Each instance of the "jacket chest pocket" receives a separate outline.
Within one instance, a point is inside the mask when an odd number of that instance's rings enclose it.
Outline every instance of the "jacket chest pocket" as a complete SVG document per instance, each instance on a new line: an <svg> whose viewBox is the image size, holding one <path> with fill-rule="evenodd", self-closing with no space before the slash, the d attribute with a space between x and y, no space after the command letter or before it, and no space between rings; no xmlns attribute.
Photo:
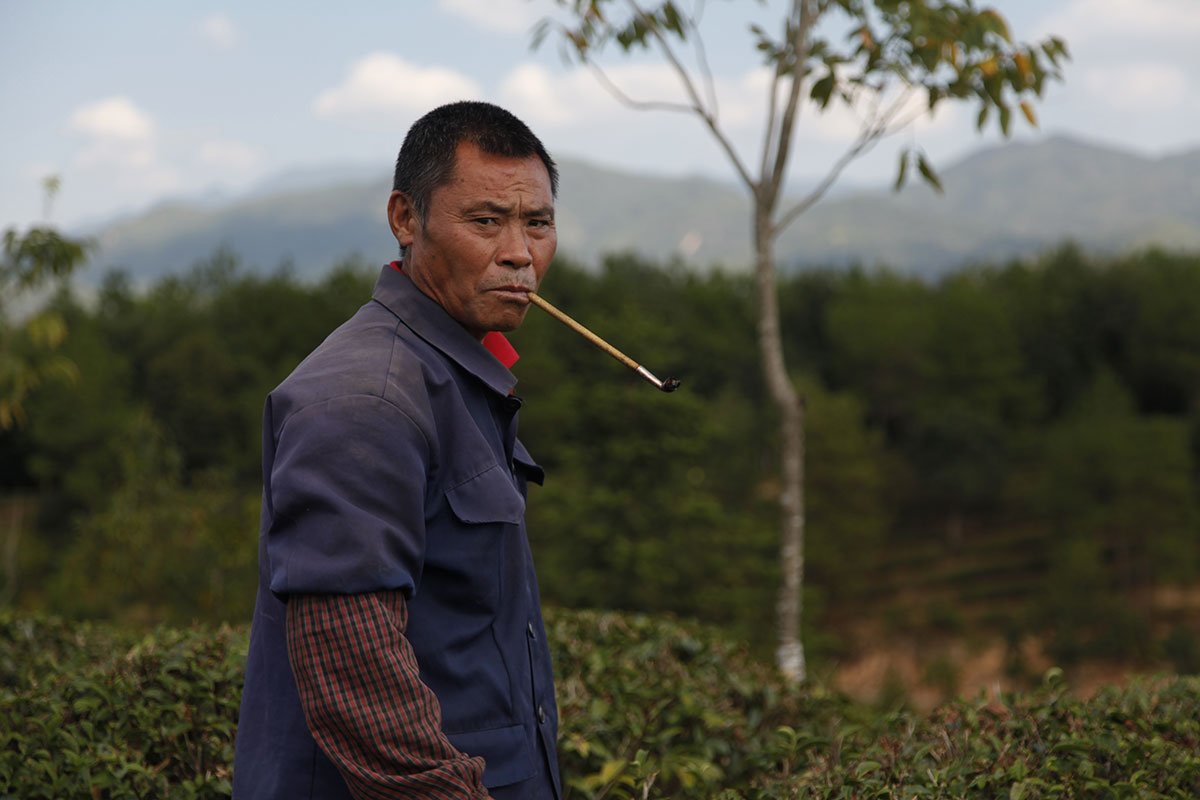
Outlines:
<svg viewBox="0 0 1200 800"><path fill-rule="evenodd" d="M514 560L519 552L525 501L507 470L496 464L445 490L446 508L439 522L427 530L424 581L437 581L439 600L460 613L479 615L478 622L492 619L498 612L504 590L512 591L521 580Z"/></svg>
<svg viewBox="0 0 1200 800"><path fill-rule="evenodd" d="M447 501L457 520L468 525L509 524L520 524L525 510L525 501L509 474L497 463L449 489L446 493Z"/></svg>

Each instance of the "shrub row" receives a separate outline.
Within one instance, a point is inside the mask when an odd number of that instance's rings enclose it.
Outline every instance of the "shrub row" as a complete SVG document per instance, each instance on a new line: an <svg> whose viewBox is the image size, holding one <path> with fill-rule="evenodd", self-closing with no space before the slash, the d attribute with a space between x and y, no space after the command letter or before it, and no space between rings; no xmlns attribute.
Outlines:
<svg viewBox="0 0 1200 800"><path fill-rule="evenodd" d="M1107 688L1086 701L1069 694L1058 670L1051 670L1042 688L1032 693L953 701L924 718L902 711L886 714L868 726L839 726L830 737L813 736L811 731L783 729L776 762L751 781L750 791L728 791L719 796L724 800L792 798L979 798L983 800L1032 800L1036 798L1170 798L1188 800L1200 797L1200 681L1195 678L1136 682L1124 689ZM789 772L789 763L800 767Z"/></svg>
<svg viewBox="0 0 1200 800"><path fill-rule="evenodd" d="M246 647L246 634L230 628L181 630L164 627L143 635L107 626L86 624L73 625L54 618L4 618L0 624L0 798L78 798L202 798L228 796L231 792L231 766Z"/></svg>
<svg viewBox="0 0 1200 800"><path fill-rule="evenodd" d="M955 701L924 717L904 710L877 713L819 688L791 689L741 647L696 626L667 619L607 613L549 610L547 623L555 660L562 727L559 749L569 798L720 798L724 800L771 800L796 797L833 798L1194 798L1200 796L1200 678L1181 678L1108 689L1085 701L1072 696L1055 670L1036 692ZM160 628L148 634L101 625L0 614L0 798L216 798L230 795L232 754L247 632L231 628Z"/></svg>

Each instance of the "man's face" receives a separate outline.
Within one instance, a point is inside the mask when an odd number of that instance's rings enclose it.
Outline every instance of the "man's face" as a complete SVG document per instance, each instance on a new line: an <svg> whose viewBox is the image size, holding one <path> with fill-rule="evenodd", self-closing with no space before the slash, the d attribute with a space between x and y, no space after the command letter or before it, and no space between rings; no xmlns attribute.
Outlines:
<svg viewBox="0 0 1200 800"><path fill-rule="evenodd" d="M432 192L427 219L423 224L408 197L397 191L392 193L388 208L390 224L399 244L405 248L404 269L419 289L443 306L447 312L478 339L489 331L511 331L521 324L529 304L527 293L537 289L555 252L557 242L551 184L547 169L539 157L513 158L490 155L467 143L458 147L452 179Z"/></svg>

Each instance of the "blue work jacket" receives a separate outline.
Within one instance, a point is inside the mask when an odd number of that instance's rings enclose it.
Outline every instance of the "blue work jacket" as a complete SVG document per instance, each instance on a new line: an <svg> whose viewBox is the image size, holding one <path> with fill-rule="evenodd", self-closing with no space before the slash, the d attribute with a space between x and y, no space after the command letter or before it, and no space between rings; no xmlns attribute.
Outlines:
<svg viewBox="0 0 1200 800"><path fill-rule="evenodd" d="M516 380L510 371L404 274L385 265L369 302L334 332L267 398L263 426L263 482L259 582L236 747L233 795L239 800L350 799L349 789L308 731L287 655L285 629L287 596L296 593L357 593L402 589L409 607L407 634L425 682L441 702L443 729L456 749L485 759L484 785L498 797L556 798L560 793L556 755L557 713L537 585L524 520L527 481L542 482L542 472L516 437L519 399L511 394Z"/></svg>

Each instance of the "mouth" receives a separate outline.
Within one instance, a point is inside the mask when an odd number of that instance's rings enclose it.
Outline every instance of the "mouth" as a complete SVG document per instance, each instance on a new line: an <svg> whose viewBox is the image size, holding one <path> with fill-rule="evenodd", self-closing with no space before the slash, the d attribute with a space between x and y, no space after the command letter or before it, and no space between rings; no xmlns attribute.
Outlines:
<svg viewBox="0 0 1200 800"><path fill-rule="evenodd" d="M518 285L506 285L492 288L487 291L505 300L518 303L522 305L526 305L530 302L528 296L533 290L532 288Z"/></svg>

